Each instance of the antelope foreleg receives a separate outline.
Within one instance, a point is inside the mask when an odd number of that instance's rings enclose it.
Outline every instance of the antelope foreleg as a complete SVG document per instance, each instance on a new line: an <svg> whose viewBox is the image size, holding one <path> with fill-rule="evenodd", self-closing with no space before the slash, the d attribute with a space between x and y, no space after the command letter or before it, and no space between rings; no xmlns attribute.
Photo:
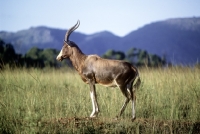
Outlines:
<svg viewBox="0 0 200 134"><path fill-rule="evenodd" d="M96 117L98 115L99 109L97 101L96 91L95 86L96 85L90 84L90 98L91 96L93 110L90 116L91 117Z"/></svg>

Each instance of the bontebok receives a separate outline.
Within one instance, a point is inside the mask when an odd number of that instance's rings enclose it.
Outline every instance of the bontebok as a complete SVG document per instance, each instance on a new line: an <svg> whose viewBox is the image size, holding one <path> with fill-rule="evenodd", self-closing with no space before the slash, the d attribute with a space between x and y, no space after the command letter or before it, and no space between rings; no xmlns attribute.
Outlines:
<svg viewBox="0 0 200 134"><path fill-rule="evenodd" d="M138 71L136 67L127 62L118 60L112 60L104 59L100 57L97 55L85 55L75 43L69 40L69 37L72 32L79 27L80 23L79 20L73 27L68 30L65 36L64 43L62 48L58 56L57 55L57 60L61 61L66 58L70 59L73 65L78 72L84 82L88 84L90 87L90 95L91 97L93 110L90 116L91 117L96 117L98 114L99 110L96 93L95 84L100 84L109 87L118 87L126 98L124 103L120 111L119 116L122 114L126 107L129 101L132 100L132 120L136 119L135 114L135 89L139 88L140 83L141 83ZM133 87L133 84L136 79L136 81Z"/></svg>

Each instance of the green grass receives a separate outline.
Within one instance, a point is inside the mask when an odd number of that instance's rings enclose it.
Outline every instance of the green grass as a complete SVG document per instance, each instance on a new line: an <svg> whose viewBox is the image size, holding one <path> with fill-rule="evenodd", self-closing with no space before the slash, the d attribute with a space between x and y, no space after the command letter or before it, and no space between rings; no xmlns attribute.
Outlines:
<svg viewBox="0 0 200 134"><path fill-rule="evenodd" d="M0 133L194 133L200 131L200 69L197 68L177 67L171 68L160 68L156 69L146 68L140 69L140 73L142 82L141 87L136 93L137 98L136 113L137 119L133 122L131 122L131 105L129 104L121 118L117 120L114 119L122 105L125 99L121 92L118 88L108 88L98 85L97 86L97 95L100 108L100 113L97 119L91 119L87 118L92 111L92 106L89 94L89 87L87 84L83 83L77 72L74 71L68 68L57 69L26 69L22 68L18 69L7 69L0 72Z"/></svg>

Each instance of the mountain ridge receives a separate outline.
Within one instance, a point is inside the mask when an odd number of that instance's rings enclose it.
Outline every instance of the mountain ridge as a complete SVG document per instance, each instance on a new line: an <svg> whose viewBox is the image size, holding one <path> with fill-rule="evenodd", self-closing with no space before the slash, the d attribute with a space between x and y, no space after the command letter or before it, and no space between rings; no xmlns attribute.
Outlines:
<svg viewBox="0 0 200 134"><path fill-rule="evenodd" d="M200 17L194 17L190 18L177 18L169 19L162 21L153 22L137 29L122 37L120 37L108 31L103 31L88 35L83 33L78 32L74 31L70 37L70 40L75 41L85 54L96 54L100 55L104 54L107 50L111 49L125 52L131 48L135 47L140 49L147 50L149 53L156 54L162 57L165 56L168 61L174 64L195 64L200 58ZM52 48L60 50L63 44L64 37L67 30L63 29L52 28L44 26L38 26L16 32L12 32L0 31L0 38L7 42L13 44L15 49L17 53L21 53L23 54L28 51L31 47L46 48Z"/></svg>

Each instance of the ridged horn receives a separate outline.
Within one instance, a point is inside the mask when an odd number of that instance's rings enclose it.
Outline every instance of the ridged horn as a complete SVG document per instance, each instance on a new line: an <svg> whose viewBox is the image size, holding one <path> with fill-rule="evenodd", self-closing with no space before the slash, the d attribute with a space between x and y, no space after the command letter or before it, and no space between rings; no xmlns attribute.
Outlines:
<svg viewBox="0 0 200 134"><path fill-rule="evenodd" d="M77 23L66 32L65 39L65 40L63 41L68 42L70 34L79 27L80 23L80 21L78 19Z"/></svg>

